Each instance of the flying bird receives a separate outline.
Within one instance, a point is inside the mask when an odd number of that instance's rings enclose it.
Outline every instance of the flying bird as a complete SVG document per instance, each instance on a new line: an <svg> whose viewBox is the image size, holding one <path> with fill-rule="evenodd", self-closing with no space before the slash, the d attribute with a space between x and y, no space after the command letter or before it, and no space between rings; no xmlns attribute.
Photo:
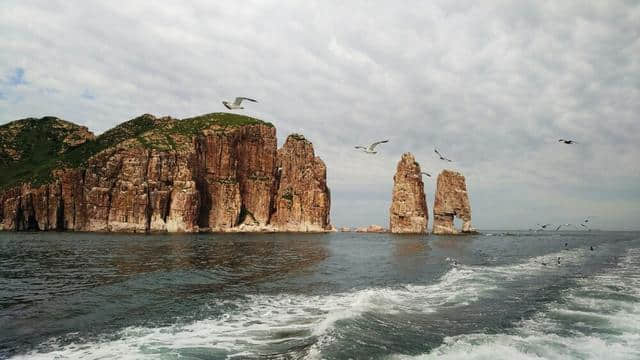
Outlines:
<svg viewBox="0 0 640 360"><path fill-rule="evenodd" d="M590 231L592 230L584 224L582 223L578 225L580 225L581 226L587 230Z"/></svg>
<svg viewBox="0 0 640 360"><path fill-rule="evenodd" d="M439 156L440 160L449 161L447 162L451 162L453 161L445 157L439 152L437 148L434 148L434 152Z"/></svg>
<svg viewBox="0 0 640 360"><path fill-rule="evenodd" d="M577 142L573 140L560 139L557 141L562 142L565 144L577 144Z"/></svg>
<svg viewBox="0 0 640 360"><path fill-rule="evenodd" d="M554 225L552 224L537 224L541 229L545 229L549 226Z"/></svg>
<svg viewBox="0 0 640 360"><path fill-rule="evenodd" d="M236 97L233 103L231 103L227 101L222 101L223 105L229 109L231 110L236 109L243 109L245 108L241 106L242 101L245 100L258 103L257 102L257 100L245 97Z"/></svg>
<svg viewBox="0 0 640 360"><path fill-rule="evenodd" d="M572 226L572 224L568 224L568 223L566 224L561 224L556 227L555 231L558 231L561 227Z"/></svg>
<svg viewBox="0 0 640 360"><path fill-rule="evenodd" d="M368 146L355 146L355 150L356 149L362 150L364 153L371 154L377 154L377 151L375 151L375 147L380 144L389 142L389 140L381 140L383 141L378 141L373 143Z"/></svg>

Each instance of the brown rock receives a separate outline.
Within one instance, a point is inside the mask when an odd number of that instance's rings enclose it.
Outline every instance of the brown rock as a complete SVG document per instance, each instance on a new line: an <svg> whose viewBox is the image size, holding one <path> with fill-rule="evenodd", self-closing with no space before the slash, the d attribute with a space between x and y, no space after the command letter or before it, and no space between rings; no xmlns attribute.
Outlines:
<svg viewBox="0 0 640 360"><path fill-rule="evenodd" d="M392 201L390 209L390 231L393 233L426 233L428 221L428 213L420 166L415 160L414 156L409 153L404 153L397 166L396 174L394 176L394 184L392 196Z"/></svg>
<svg viewBox="0 0 640 360"><path fill-rule="evenodd" d="M204 230L217 231L327 231L332 229L329 220L330 195L326 183L326 169L324 163L314 155L313 145L301 136L290 136L282 149L278 150L275 128L269 124L240 117L246 124L217 123L196 132L192 132L189 121L145 115L124 124L108 135L112 137L122 136L124 140L91 156L82 167L53 170L51 182L37 187L26 184L0 190L0 230L63 230L119 232L195 232ZM126 137L131 131L149 123L152 130L139 135ZM185 130L171 132L155 131L157 127L171 128L185 125ZM200 122L216 114L193 119Z"/></svg>
<svg viewBox="0 0 640 360"><path fill-rule="evenodd" d="M271 225L282 231L326 231L331 229L329 217L330 203L330 194L326 182L326 166L320 158L315 156L312 144L301 135L293 134L288 137L284 145L277 153L277 192L275 198L275 212L271 219Z"/></svg>
<svg viewBox="0 0 640 360"><path fill-rule="evenodd" d="M461 232L465 233L475 232L471 226L471 210L464 176L457 172L449 170L443 170L439 175L437 181L437 187L435 197L433 234L456 234L461 233L454 226L454 217L458 217L463 220Z"/></svg>
<svg viewBox="0 0 640 360"><path fill-rule="evenodd" d="M356 228L355 232L362 232L381 233L388 232L388 230L383 227L379 225L371 225L364 227L360 227Z"/></svg>

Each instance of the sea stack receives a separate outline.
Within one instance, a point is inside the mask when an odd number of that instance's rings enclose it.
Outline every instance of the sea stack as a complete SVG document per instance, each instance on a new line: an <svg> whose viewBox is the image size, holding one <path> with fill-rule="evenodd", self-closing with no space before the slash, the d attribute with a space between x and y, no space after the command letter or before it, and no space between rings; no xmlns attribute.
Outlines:
<svg viewBox="0 0 640 360"><path fill-rule="evenodd" d="M250 117L224 113L214 113L181 120L169 117L158 118L147 114L128 121L96 137L84 128L56 118L24 119L0 126L0 216L0 229L15 231L35 231L159 232L316 231L331 231L329 218L330 196L326 183L326 168L322 160L315 156L312 144L300 135L290 136L281 150L277 149L276 129L272 124Z"/></svg>
<svg viewBox="0 0 640 360"><path fill-rule="evenodd" d="M420 166L415 160L414 156L410 153L404 153L397 166L396 174L394 176L394 183L392 195L392 201L390 209L390 231L393 233L411 233L418 234L427 232L428 216L428 212Z"/></svg>
<svg viewBox="0 0 640 360"><path fill-rule="evenodd" d="M275 211L271 220L271 225L283 231L323 231L331 229L329 218L330 200L330 194L326 182L326 166L320 158L315 156L313 146L304 136L297 134L289 135L282 148L277 151L277 193L275 197Z"/></svg>
<svg viewBox="0 0 640 360"><path fill-rule="evenodd" d="M471 209L466 186L465 177L458 172L448 170L444 170L438 175L437 182L437 187L435 196L433 234L447 234L472 233L476 231L471 227ZM454 216L462 219L463 223L461 231L458 231L454 226Z"/></svg>

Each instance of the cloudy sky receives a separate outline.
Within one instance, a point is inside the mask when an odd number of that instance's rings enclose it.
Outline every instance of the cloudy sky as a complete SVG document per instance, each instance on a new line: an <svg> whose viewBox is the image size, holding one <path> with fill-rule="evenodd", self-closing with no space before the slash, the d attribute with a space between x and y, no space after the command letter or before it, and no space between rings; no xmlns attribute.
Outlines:
<svg viewBox="0 0 640 360"><path fill-rule="evenodd" d="M594 227L605 229L640 229L640 1L349 1L190 1L61 1L3 0L0 4L0 124L24 117L56 116L87 126L96 134L143 113L181 117L226 110L219 101L241 95L259 99L242 113L276 123L280 144L289 132L301 132L315 144L316 153L326 161L332 197L332 220L335 225L388 224L393 172L402 152L412 152L425 170L436 174L445 166L462 172L467 178L475 226L481 229L531 228L538 222L576 222L591 214ZM352 146L389 137L377 157L357 153ZM432 151L435 145L454 161L451 165L440 162ZM435 179L426 179L427 201L432 209ZM559 144L557 138L575 139L580 143L572 146Z"/></svg>

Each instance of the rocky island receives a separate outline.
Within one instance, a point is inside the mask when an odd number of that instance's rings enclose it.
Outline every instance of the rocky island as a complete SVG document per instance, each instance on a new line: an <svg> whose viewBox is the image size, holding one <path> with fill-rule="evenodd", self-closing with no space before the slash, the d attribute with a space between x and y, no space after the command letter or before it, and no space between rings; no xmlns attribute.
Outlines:
<svg viewBox="0 0 640 360"><path fill-rule="evenodd" d="M467 191L465 178L461 173L450 170L444 170L438 175L434 206L434 215L433 234L448 234L471 233L476 233L471 224L471 209ZM454 226L454 217L460 218L463 222L461 230L457 230Z"/></svg>
<svg viewBox="0 0 640 360"><path fill-rule="evenodd" d="M301 135L290 135L281 149L277 149L276 129L272 124L253 118L229 113L214 113L181 120L169 117L157 117L147 114L128 121L96 137L87 128L53 117L22 119L0 126L0 229L16 231L49 231L147 232L330 231L330 194L326 182L326 168L322 160L315 156L312 144Z"/></svg>
<svg viewBox="0 0 640 360"><path fill-rule="evenodd" d="M411 153L404 153L401 158L397 166L392 194L392 202L390 208L390 231L393 233L427 233L428 212L420 165Z"/></svg>

